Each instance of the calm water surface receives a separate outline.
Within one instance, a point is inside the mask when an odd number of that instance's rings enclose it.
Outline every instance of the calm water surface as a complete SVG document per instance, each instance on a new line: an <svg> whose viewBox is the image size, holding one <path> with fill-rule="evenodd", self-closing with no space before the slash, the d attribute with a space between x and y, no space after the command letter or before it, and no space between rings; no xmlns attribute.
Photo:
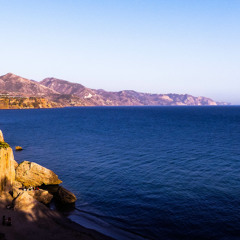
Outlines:
<svg viewBox="0 0 240 240"><path fill-rule="evenodd" d="M23 147L24 151L15 153L15 159L19 162L26 160L35 162L45 166L57 173L63 182L63 186L74 192L77 196L76 209L70 213L70 218L88 227L92 227L119 239L214 239L240 239L240 107L98 107L28 110L0 110L0 126L5 136L5 140L13 147L19 145Z"/></svg>

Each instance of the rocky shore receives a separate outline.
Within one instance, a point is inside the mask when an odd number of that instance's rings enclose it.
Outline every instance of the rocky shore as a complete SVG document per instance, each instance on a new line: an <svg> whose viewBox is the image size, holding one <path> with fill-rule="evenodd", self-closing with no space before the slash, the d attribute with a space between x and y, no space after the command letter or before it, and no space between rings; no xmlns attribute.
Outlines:
<svg viewBox="0 0 240 240"><path fill-rule="evenodd" d="M76 200L76 196L72 193L60 185L62 182L54 172L34 162L25 161L19 164L15 161L12 149L4 140L2 132L0 131L0 216L2 223L0 229L0 240L20 240L47 239L58 240L65 239L92 240L96 239L101 240L113 239L93 230L87 229L75 223L64 217L59 213L48 208L47 206L53 199L62 205L74 204Z"/></svg>

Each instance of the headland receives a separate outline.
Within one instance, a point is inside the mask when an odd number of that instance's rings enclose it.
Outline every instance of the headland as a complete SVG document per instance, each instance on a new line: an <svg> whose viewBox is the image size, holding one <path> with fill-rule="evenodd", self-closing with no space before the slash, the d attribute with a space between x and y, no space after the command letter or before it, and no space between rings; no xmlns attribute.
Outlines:
<svg viewBox="0 0 240 240"><path fill-rule="evenodd" d="M0 216L1 220L0 235L0 240L40 240L44 239L59 240L63 239L80 240L110 240L111 238L93 230L85 228L73 222L56 211L50 209L47 205L54 198L60 204L64 205L73 204L76 200L75 195L60 185L62 182L54 172L36 163L25 161L19 164L15 161L12 149L4 140L3 134L0 129Z"/></svg>

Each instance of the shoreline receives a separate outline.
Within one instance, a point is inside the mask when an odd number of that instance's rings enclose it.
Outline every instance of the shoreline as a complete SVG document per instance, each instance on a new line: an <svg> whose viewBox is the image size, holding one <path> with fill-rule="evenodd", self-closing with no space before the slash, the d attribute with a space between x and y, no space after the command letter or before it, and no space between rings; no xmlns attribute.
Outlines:
<svg viewBox="0 0 240 240"><path fill-rule="evenodd" d="M74 108L93 108L97 107L102 108L106 107L109 108L114 107L112 108L119 107L121 108L128 107L126 108L131 107L178 107L182 108L187 107L195 107L199 108L206 107L239 107L240 105L236 105L231 104L227 105L98 105L80 106L71 106L53 107L49 107L43 108L45 107L39 108L0 108L0 110L32 110L37 109L35 110L44 109L55 109Z"/></svg>
<svg viewBox="0 0 240 240"><path fill-rule="evenodd" d="M58 211L50 209L47 205L54 197L62 206L74 203L77 199L75 195L60 185L62 182L54 172L34 162L24 161L18 164L14 158L13 151L11 147L5 142L1 129L0 131L0 216L1 220L0 233L0 240L40 240L44 239L49 240L63 240L67 239L76 240L112 240L113 238L104 235L94 230L86 228L71 221ZM50 186L55 185L51 193L48 190L38 189L42 186Z"/></svg>
<svg viewBox="0 0 240 240"><path fill-rule="evenodd" d="M108 236L114 239L129 240L133 239L138 240L144 240L149 239L148 237L121 227L111 223L105 220L101 216L97 216L92 213L82 210L75 208L74 212L67 217L70 221L76 223L76 224L88 229L92 229L106 236Z"/></svg>
<svg viewBox="0 0 240 240"><path fill-rule="evenodd" d="M0 240L30 240L34 239L39 240L45 239L58 240L64 239L79 240L112 240L112 238L101 233L95 230L86 228L64 216L57 211L49 209L45 205L41 204L36 207L35 206L30 209L22 210L11 209L7 209L6 206L12 202L13 198L9 194L3 193L0 196L0 207L1 219L4 215L8 219L10 216L12 221L12 226L1 225L0 230Z"/></svg>

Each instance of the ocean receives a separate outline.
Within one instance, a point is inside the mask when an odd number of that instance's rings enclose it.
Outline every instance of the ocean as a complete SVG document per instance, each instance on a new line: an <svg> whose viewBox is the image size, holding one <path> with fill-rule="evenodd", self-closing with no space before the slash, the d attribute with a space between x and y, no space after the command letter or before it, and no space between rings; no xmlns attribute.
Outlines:
<svg viewBox="0 0 240 240"><path fill-rule="evenodd" d="M13 148L19 145L23 147L23 151L14 153L17 163L25 160L38 163L54 171L63 182L64 187L75 193L78 199L74 209L64 212L70 219L87 227L92 228L118 239L152 239L156 240L203 239L219 240L240 239L240 106L212 106L200 107L88 107L53 109L12 110L0 110L0 128L3 132L5 139Z"/></svg>

